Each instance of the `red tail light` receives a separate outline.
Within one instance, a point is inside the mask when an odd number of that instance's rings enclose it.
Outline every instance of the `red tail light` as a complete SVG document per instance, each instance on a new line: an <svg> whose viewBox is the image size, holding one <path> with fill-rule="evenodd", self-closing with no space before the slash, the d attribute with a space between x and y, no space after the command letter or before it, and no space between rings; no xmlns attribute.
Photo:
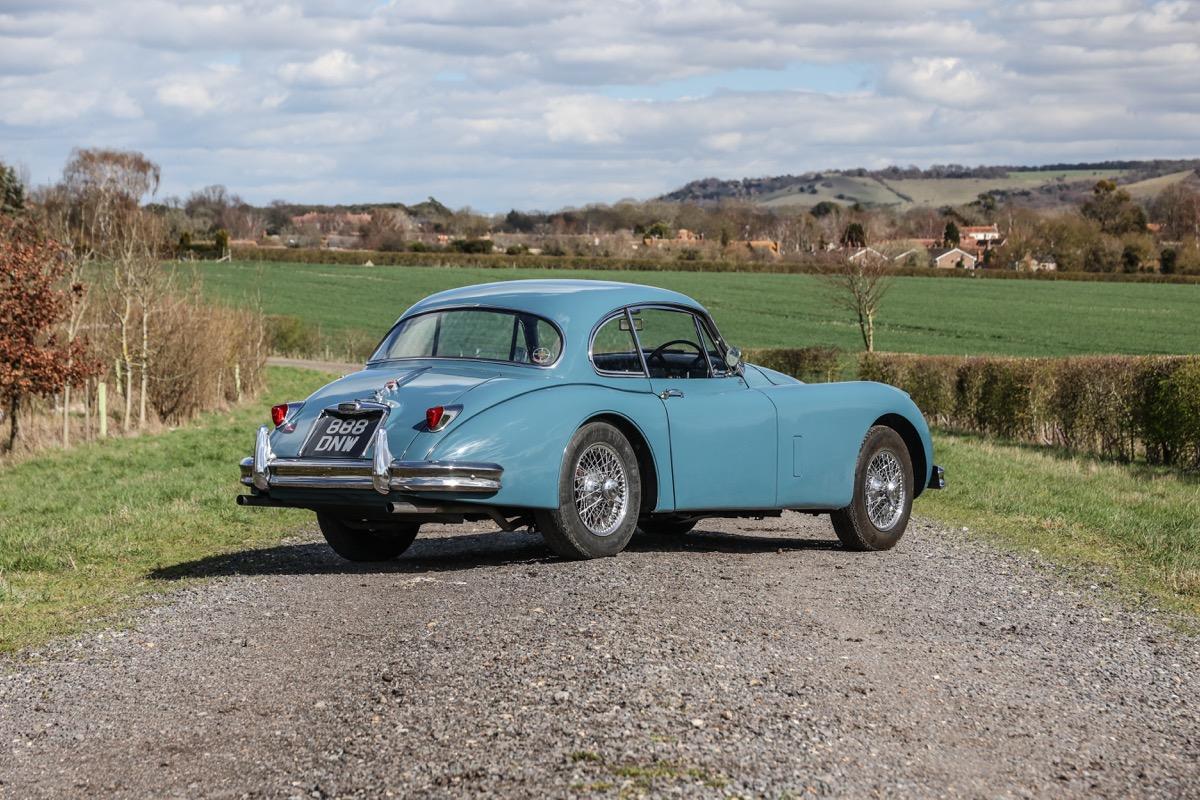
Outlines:
<svg viewBox="0 0 1200 800"><path fill-rule="evenodd" d="M277 427L283 424L287 416L289 405L287 404L279 404L281 405L276 405L271 408L271 417L273 424Z"/></svg>
<svg viewBox="0 0 1200 800"><path fill-rule="evenodd" d="M441 422L445 411L444 406L434 406L426 410L426 417L427 427L431 430L436 430Z"/></svg>

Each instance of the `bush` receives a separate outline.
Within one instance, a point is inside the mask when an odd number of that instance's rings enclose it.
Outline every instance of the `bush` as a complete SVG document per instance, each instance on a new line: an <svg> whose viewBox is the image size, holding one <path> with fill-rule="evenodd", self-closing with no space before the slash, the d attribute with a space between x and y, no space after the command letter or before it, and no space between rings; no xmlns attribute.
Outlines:
<svg viewBox="0 0 1200 800"><path fill-rule="evenodd" d="M745 361L786 374L806 382L832 382L840 376L839 359L841 352L838 348L817 346L804 348L773 348L747 349L743 355Z"/></svg>
<svg viewBox="0 0 1200 800"><path fill-rule="evenodd" d="M271 352L287 356L309 356L318 352L320 345L320 330L297 317L285 315L274 315L266 318L267 338L270 344Z"/></svg>
<svg viewBox="0 0 1200 800"><path fill-rule="evenodd" d="M1059 358L1017 358L930 356L870 353L860 357L859 378L891 384L906 390L931 422L950 429L1057 447L1125 462L1143 457L1148 463L1200 467L1200 356L1102 356Z"/></svg>

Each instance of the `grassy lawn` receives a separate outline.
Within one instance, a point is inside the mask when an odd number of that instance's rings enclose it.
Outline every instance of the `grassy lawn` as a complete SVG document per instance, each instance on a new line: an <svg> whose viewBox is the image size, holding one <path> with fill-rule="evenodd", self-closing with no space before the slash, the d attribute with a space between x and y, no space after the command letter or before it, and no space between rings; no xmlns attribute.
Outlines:
<svg viewBox="0 0 1200 800"><path fill-rule="evenodd" d="M1105 463L1021 446L997 444L970 437L936 434L937 461L947 469L948 488L941 492L928 492L918 499L916 513L956 526L967 526L979 536L1022 550L1036 549L1042 556L1079 569L1086 575L1106 573L1121 590L1149 595L1162 607L1200 616L1200 476L1182 474L1170 470Z"/></svg>
<svg viewBox="0 0 1200 800"><path fill-rule="evenodd" d="M152 570L217 553L275 541L309 516L301 512L243 509L233 504L238 488L236 462L252 450L254 429L267 419L271 397L303 397L330 379L321 373L271 368L268 372L268 391L259 399L227 413L208 414L195 424L159 435L106 441L40 457L0 471L0 651L8 651L75 630L100 615L124 608L158 586L146 576Z"/></svg>
<svg viewBox="0 0 1200 800"><path fill-rule="evenodd" d="M828 286L816 276L740 273L630 272L350 266L236 262L179 265L180 272L200 279L207 294L235 303L260 303L267 313L293 315L320 326L324 342L336 353L349 337L372 345L410 304L433 292L463 285L509 279L569 277L619 280L663 286L694 296L712 311L727 338L740 346L780 347L822 344L860 350L859 332L848 313L833 306ZM1200 353L1200 328L1194 317L1200 305L1200 285L1179 285L898 278L886 299L877 326L877 349L908 352L954 354L1062 355L1092 353Z"/></svg>

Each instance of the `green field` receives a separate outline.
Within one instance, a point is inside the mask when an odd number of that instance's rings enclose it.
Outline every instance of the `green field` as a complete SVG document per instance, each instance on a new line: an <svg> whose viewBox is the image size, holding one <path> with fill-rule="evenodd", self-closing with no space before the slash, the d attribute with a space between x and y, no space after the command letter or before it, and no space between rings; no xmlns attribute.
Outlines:
<svg viewBox="0 0 1200 800"><path fill-rule="evenodd" d="M591 278L645 283L685 292L707 305L728 340L743 347L789 347L832 344L851 351L862 349L858 331L849 313L835 306L827 282L816 276L747 273L631 272L349 266L251 262L207 263L177 266L182 274L199 279L206 293L229 303L260 304L266 313L297 316L318 327L331 352L345 352L344 342L352 341L360 351L378 339L407 306L432 292L468 284L524 278ZM975 280L897 277L878 319L876 345L879 350L939 354L995 354L1040 356L1100 353L1163 354L1200 353L1200 285Z"/></svg>
<svg viewBox="0 0 1200 800"><path fill-rule="evenodd" d="M148 592L172 587L149 576L153 570L228 551L275 542L310 516L302 512L244 509L233 504L239 490L237 462L252 450L255 426L267 421L270 397L305 397L331 377L314 372L268 368L266 395L229 412L206 414L192 425L162 434L104 441L39 456L15 466L0 468L0 652L35 644L51 636L74 631L103 615L129 606Z"/></svg>

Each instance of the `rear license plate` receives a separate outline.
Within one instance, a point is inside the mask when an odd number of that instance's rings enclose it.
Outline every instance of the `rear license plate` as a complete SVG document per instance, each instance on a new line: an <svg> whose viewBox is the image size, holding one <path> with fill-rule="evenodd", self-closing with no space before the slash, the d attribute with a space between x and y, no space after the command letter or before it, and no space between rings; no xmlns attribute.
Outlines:
<svg viewBox="0 0 1200 800"><path fill-rule="evenodd" d="M303 457L361 458L370 442L381 419L379 414L340 417L329 415L319 418L301 453Z"/></svg>

